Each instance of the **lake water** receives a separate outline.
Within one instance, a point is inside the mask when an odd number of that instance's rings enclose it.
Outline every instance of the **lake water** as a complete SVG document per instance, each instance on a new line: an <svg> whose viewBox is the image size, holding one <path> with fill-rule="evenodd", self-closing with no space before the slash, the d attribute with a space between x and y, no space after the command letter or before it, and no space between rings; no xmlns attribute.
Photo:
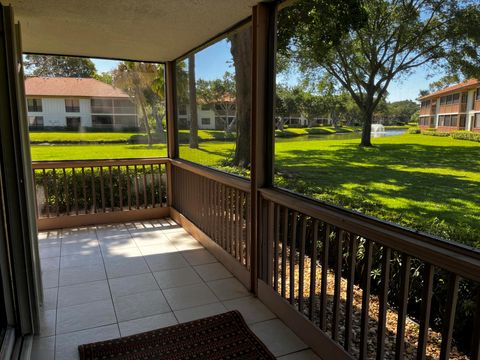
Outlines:
<svg viewBox="0 0 480 360"><path fill-rule="evenodd" d="M286 138L280 137L276 137L274 141L281 142L296 141L313 140L317 140L321 139L332 140L357 139L361 139L361 132L350 132L346 133L339 133L328 135L309 135L293 137ZM388 130L388 128L385 132L379 133L372 133L372 138L386 137L391 136L396 136L401 135L406 133L407 129L396 129Z"/></svg>

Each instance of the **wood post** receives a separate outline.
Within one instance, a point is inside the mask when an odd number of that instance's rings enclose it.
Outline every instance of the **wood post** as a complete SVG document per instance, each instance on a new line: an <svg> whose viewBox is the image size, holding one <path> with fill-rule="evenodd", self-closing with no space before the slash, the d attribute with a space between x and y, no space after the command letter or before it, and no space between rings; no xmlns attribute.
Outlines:
<svg viewBox="0 0 480 360"><path fill-rule="evenodd" d="M264 258L267 254L263 251L266 247L262 245L265 240L261 228L261 218L265 218L261 212L258 189L271 186L273 177L273 108L275 73L274 65L275 57L275 18L276 8L274 3L261 3L253 7L252 26L252 109L251 144L251 237L252 242L251 247L251 292L258 294L258 287L259 265L266 262ZM265 212L269 207L263 207Z"/></svg>
<svg viewBox="0 0 480 360"><path fill-rule="evenodd" d="M168 158L173 159L178 157L178 140L177 142L175 99L175 61L170 61L165 64L165 83L166 103L167 125L167 150ZM171 207L172 203L173 190L172 177L172 172L173 168L170 162L167 165L167 206Z"/></svg>

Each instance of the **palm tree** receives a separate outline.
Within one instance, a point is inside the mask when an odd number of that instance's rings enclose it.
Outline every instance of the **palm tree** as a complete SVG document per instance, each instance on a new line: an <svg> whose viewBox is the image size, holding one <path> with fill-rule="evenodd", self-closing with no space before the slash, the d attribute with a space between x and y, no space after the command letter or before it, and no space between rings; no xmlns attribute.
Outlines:
<svg viewBox="0 0 480 360"><path fill-rule="evenodd" d="M195 55L193 54L188 57L188 73L189 95L190 119L190 140L189 144L190 148L199 148L198 133L198 125L197 104L195 72Z"/></svg>

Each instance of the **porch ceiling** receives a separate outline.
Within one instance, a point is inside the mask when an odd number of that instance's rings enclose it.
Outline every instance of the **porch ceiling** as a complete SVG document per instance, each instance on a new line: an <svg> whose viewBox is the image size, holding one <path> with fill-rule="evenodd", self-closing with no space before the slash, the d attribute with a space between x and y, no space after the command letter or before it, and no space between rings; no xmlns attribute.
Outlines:
<svg viewBox="0 0 480 360"><path fill-rule="evenodd" d="M16 19L20 21L22 27L23 49L26 52L113 58L150 61L166 61L174 59L213 37L251 14L251 8L259 0L121 0L85 1L71 0L11 0Z"/></svg>

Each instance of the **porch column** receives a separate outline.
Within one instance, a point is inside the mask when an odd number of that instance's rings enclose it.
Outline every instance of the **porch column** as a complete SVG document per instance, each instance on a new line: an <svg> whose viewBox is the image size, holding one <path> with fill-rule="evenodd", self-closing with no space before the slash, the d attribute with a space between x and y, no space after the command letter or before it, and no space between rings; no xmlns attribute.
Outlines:
<svg viewBox="0 0 480 360"><path fill-rule="evenodd" d="M169 159L178 158L178 144L177 140L175 104L175 61L170 61L165 64L165 77L166 103L167 125L167 155ZM173 194L172 189L173 184L172 179L172 167L170 161L167 165L167 187L168 191L167 198L167 206L172 206L172 198Z"/></svg>
<svg viewBox="0 0 480 360"><path fill-rule="evenodd" d="M253 8L252 25L252 115L251 138L251 235L252 242L251 247L251 291L257 295L258 289L257 282L259 275L264 273L264 267L266 262L262 260L266 254L265 247L266 234L262 230L262 222L266 221L268 208L265 204L261 204L258 189L273 186L273 157L274 151L273 112L275 81L275 42L276 8L275 3L260 3Z"/></svg>

